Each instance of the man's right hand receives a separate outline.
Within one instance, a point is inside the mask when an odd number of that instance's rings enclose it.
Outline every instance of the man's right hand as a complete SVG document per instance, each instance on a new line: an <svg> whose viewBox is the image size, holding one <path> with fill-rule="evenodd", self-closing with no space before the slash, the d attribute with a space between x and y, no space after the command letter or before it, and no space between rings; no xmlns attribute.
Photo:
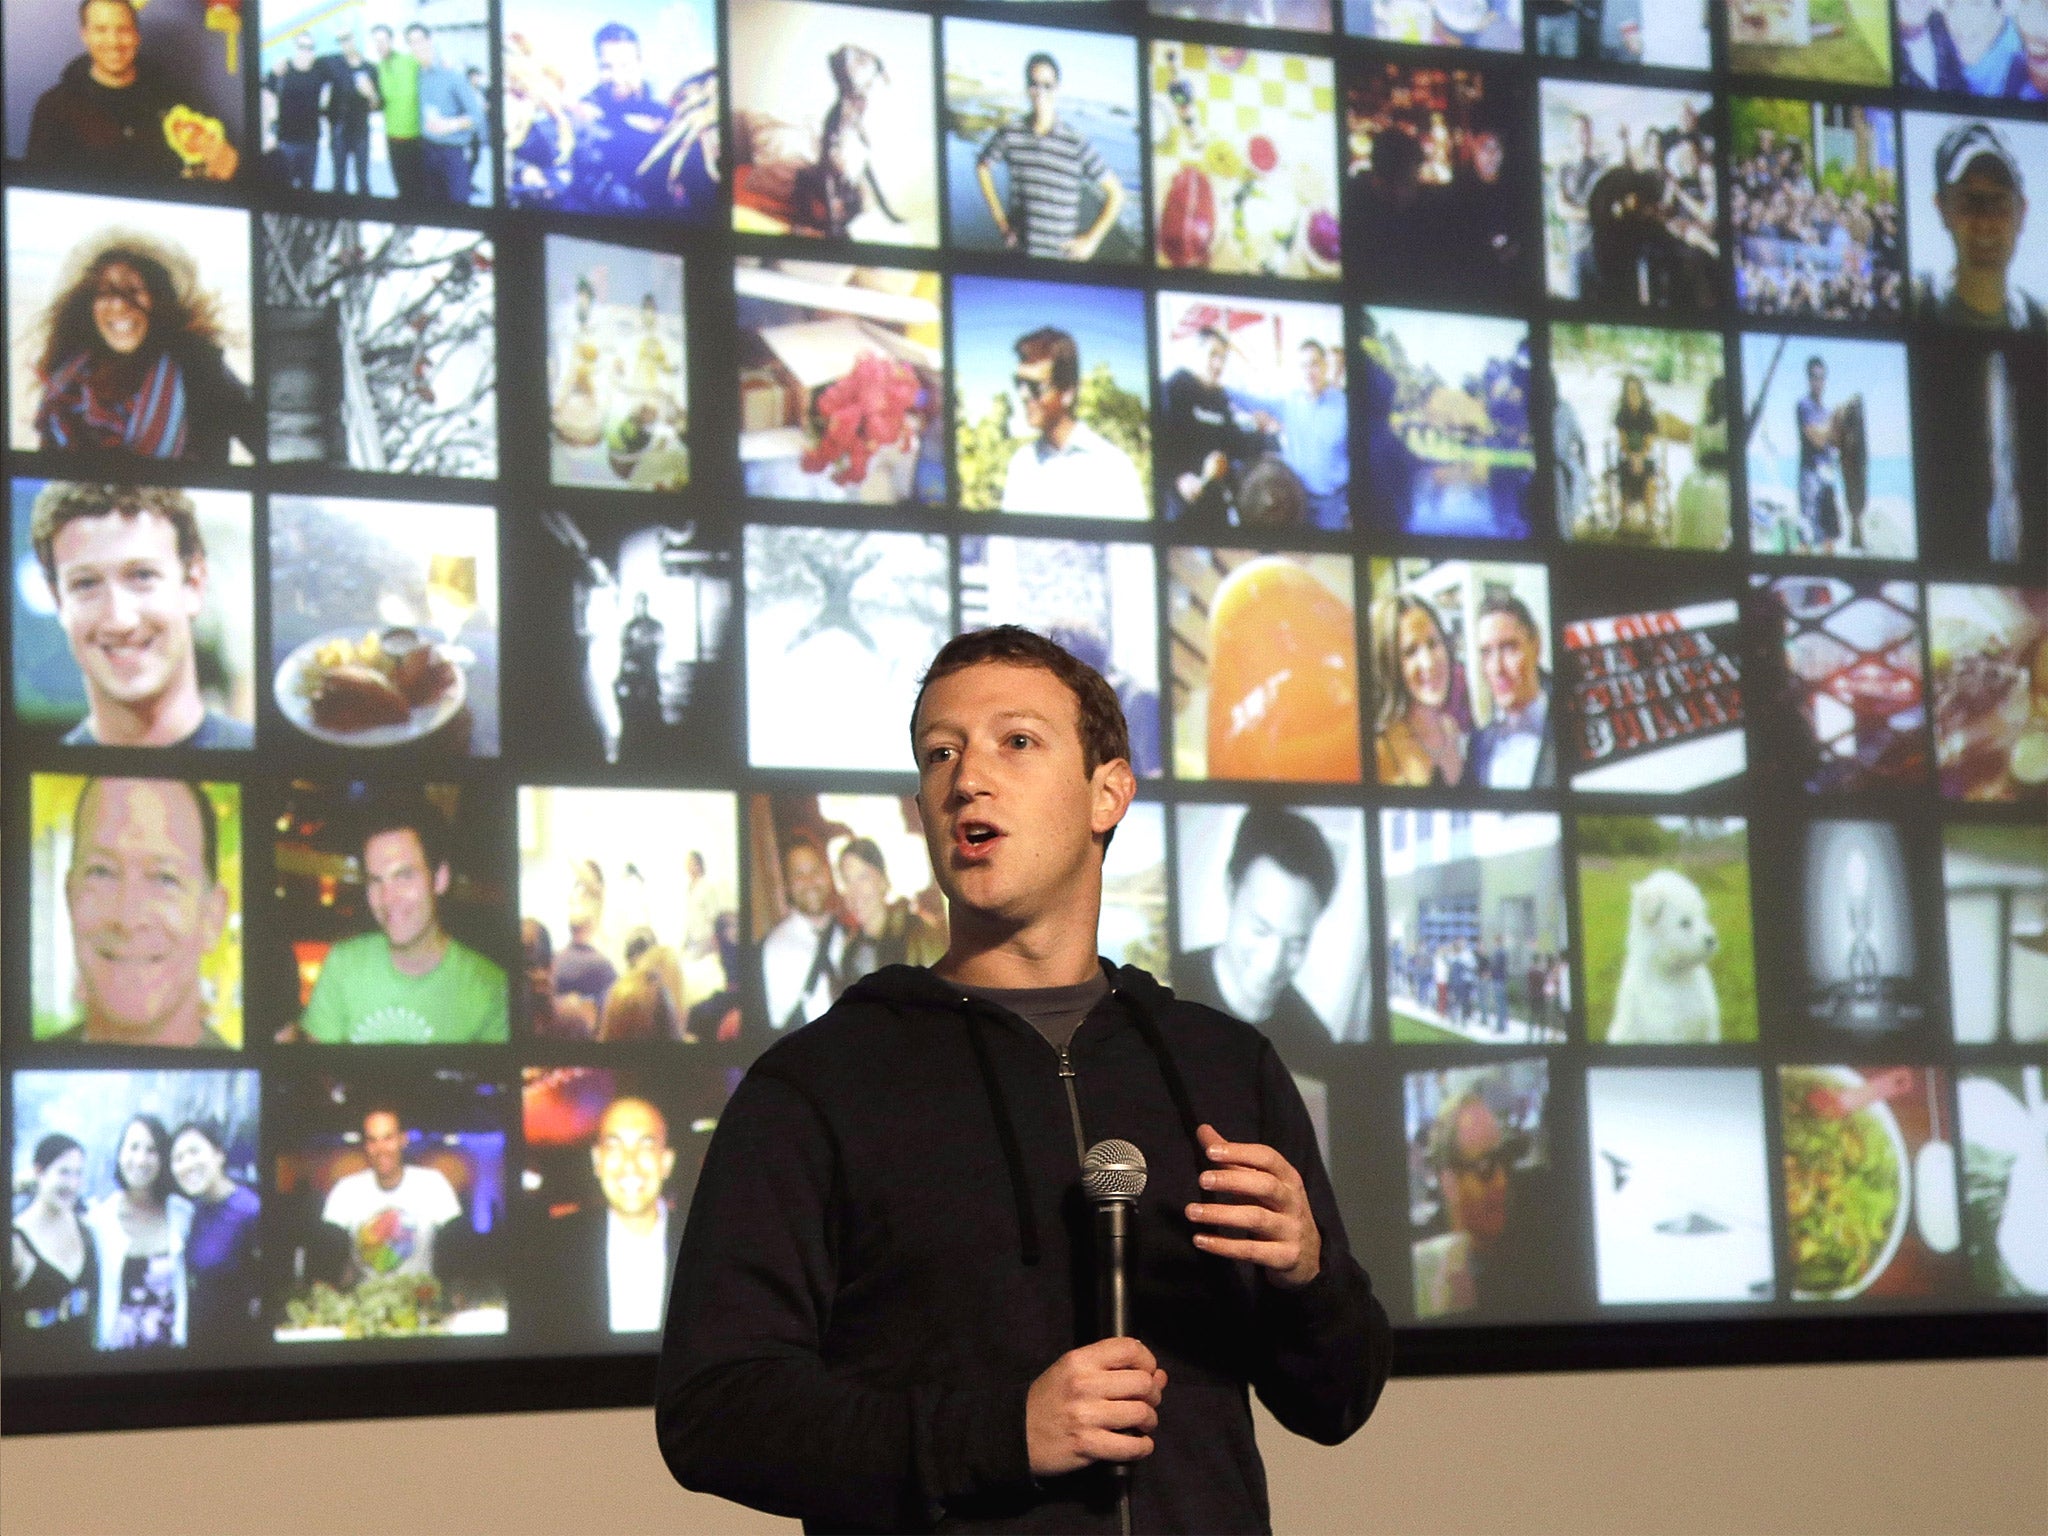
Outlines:
<svg viewBox="0 0 2048 1536"><path fill-rule="evenodd" d="M1027 1444L1031 1474L1039 1478L1062 1475L1099 1461L1132 1462L1151 1455L1158 1408L1168 1378L1150 1351L1135 1338L1111 1338L1065 1353L1031 1384L1027 1398Z"/></svg>

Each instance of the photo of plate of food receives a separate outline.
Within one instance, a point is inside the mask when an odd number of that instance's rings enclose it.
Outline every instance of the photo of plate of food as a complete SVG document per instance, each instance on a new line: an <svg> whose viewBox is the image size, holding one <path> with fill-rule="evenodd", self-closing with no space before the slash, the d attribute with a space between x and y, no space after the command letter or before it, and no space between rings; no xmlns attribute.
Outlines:
<svg viewBox="0 0 2048 1536"><path fill-rule="evenodd" d="M326 631L300 644L286 656L275 676L274 691L279 710L299 729L328 744L365 748L394 747L426 738L458 715L468 698L465 666L471 658L465 648L442 643L433 630L396 626L381 628L350 627Z"/></svg>
<svg viewBox="0 0 2048 1536"><path fill-rule="evenodd" d="M1786 1208L1795 1300L1846 1300L1862 1294L1883 1274L1897 1253L1908 1224L1910 1165L1904 1135L1886 1097L1896 1074L1862 1072L1839 1066L1784 1067L1781 1077Z"/></svg>

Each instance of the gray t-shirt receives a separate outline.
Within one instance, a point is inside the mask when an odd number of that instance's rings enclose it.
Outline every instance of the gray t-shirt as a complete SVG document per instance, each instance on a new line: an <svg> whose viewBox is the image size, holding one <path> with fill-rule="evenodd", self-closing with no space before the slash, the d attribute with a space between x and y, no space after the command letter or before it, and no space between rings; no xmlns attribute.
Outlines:
<svg viewBox="0 0 2048 1536"><path fill-rule="evenodd" d="M1000 989L961 985L961 991L975 998L1006 1008L1028 1022L1056 1048L1064 1048L1085 1018L1110 990L1108 977L1099 970L1089 980L1073 985L1046 988Z"/></svg>

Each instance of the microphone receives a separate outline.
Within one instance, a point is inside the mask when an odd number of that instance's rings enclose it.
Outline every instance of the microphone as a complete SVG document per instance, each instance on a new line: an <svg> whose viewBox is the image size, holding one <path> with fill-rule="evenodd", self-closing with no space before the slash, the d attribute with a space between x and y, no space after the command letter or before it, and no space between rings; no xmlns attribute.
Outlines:
<svg viewBox="0 0 2048 1536"><path fill-rule="evenodd" d="M1136 1201L1147 1184L1147 1166L1143 1154L1131 1142L1108 1138L1089 1147L1082 1161L1082 1189L1094 1209L1097 1257L1098 1320L1102 1337L1131 1337L1127 1280L1127 1261ZM1120 1533L1131 1536L1130 1464L1119 1462L1112 1467L1117 1493Z"/></svg>

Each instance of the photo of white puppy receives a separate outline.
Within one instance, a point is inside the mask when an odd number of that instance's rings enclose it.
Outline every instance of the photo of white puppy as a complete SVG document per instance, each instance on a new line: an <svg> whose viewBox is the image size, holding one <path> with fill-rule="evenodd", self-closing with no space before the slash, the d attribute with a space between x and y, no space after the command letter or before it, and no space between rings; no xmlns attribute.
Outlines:
<svg viewBox="0 0 2048 1536"><path fill-rule="evenodd" d="M1658 869L1632 887L1626 955L1607 1039L1609 1044L1709 1044L1721 1041L1720 1009L1709 965L1720 946L1702 891L1686 876L1673 869Z"/></svg>

